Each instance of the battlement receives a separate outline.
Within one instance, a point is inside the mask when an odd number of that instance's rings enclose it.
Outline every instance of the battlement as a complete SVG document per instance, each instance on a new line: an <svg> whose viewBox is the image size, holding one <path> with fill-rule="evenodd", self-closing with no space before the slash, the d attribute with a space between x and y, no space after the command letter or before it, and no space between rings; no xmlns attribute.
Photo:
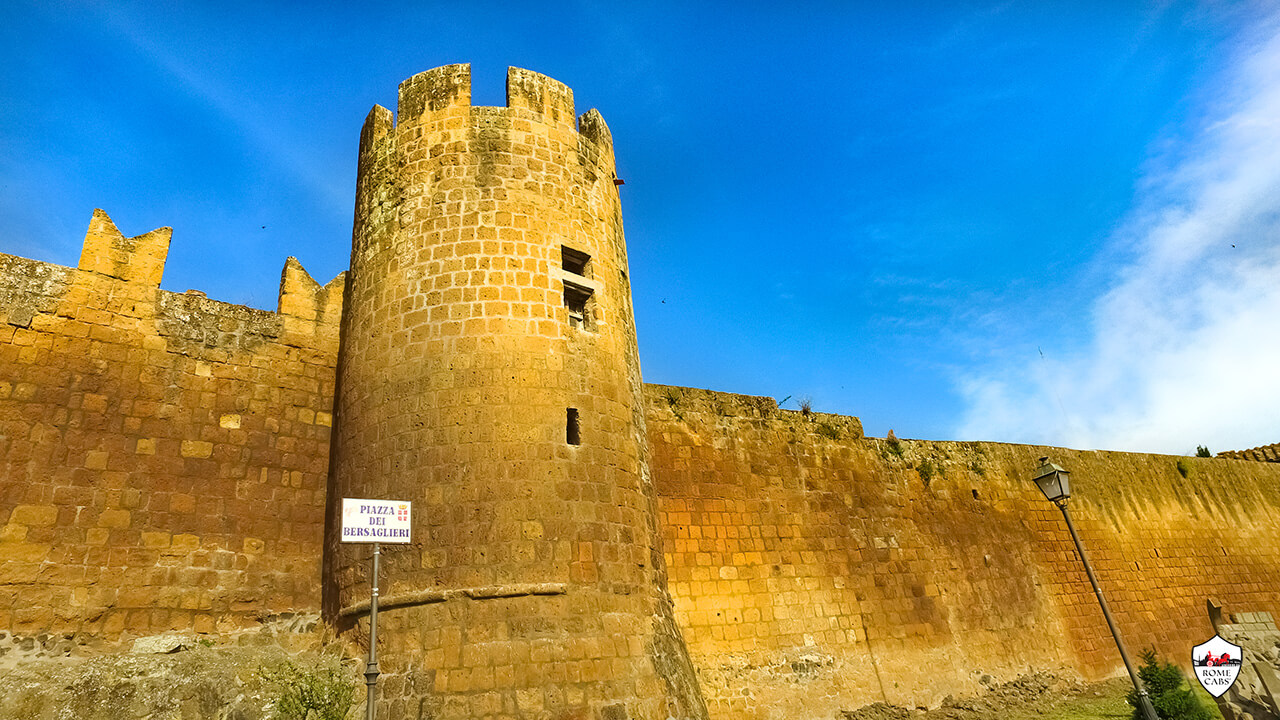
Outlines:
<svg viewBox="0 0 1280 720"><path fill-rule="evenodd" d="M575 120L574 98L572 90L563 84L551 78L525 69L509 67L507 78L507 107L512 108L522 108L527 109L543 117L548 124L573 124Z"/></svg>
<svg viewBox="0 0 1280 720"><path fill-rule="evenodd" d="M69 318L91 316L104 311L116 317L153 320L162 333L186 339L192 316L217 318L223 329L200 335L202 344L216 348L220 338L229 339L242 333L269 338L291 335L320 335L336 346L346 273L341 273L323 286L313 279L295 258L289 256L282 271L277 309L274 313L207 298L199 291L176 293L159 289L172 233L170 226L126 238L105 211L96 208L89 223L77 269L0 254L0 278L5 279L0 320L17 328L50 323L54 315Z"/></svg>
<svg viewBox="0 0 1280 720"><path fill-rule="evenodd" d="M423 115L465 111L471 115L491 116L495 110L516 111L515 116L526 117L547 125L575 131L598 145L601 151L612 151L611 135L600 113L593 108L580 117L576 116L572 89L557 80L533 71L515 67L508 67L506 86L506 108L471 106L471 68L469 64L454 64L428 70L408 78L400 84L396 118L385 108L375 105L366 120L361 139L362 146L383 136L393 128L418 121Z"/></svg>
<svg viewBox="0 0 1280 720"><path fill-rule="evenodd" d="M321 326L328 326L336 332L341 314L346 273L340 273L323 286L311 277L295 257L290 256L286 260L281 276L278 299L277 312L284 321L286 332L307 332Z"/></svg>
<svg viewBox="0 0 1280 720"><path fill-rule="evenodd" d="M95 208L86 234L78 268L83 271L99 274L127 282L138 283L154 288L159 286L162 276L172 232L172 227L162 227L134 237L125 237L104 210Z"/></svg>
<svg viewBox="0 0 1280 720"><path fill-rule="evenodd" d="M0 482L7 491L0 513L8 528L0 543L0 565L25 583L0 587L0 624L8 632L37 632L54 626L112 640L124 634L181 629L208 632L254 625L258 613L318 609L319 550L322 536L326 461L345 274L322 287L291 257L284 265L277 313L215 300L198 291L172 292L159 287L173 230L167 227L127 238L101 208L93 212L77 269L0 254ZM76 589L71 578L90 579L93 590Z"/></svg>

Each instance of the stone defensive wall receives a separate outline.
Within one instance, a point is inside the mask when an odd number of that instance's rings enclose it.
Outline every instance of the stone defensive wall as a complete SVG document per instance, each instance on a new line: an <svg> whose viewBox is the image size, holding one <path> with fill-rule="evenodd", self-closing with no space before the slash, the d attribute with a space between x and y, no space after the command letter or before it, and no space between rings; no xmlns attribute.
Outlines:
<svg viewBox="0 0 1280 720"><path fill-rule="evenodd" d="M856 418L778 409L771 399L648 384L644 407L663 547L676 616L713 719L825 716L876 701L928 705L1034 669L1068 669L1090 679L1117 673L1119 660L1060 516L1028 479L1043 453L1073 472L1072 512L1131 651L1151 645L1176 662L1211 634L1204 601L1212 597L1227 608L1280 612L1280 464L1010 445L865 438ZM110 641L175 630L226 634L281 614L318 612L329 443L343 275L322 288L291 258L282 275L279 311L272 313L158 289L170 229L127 239L97 210L77 269L0 254L0 631L22 636L64 634Z"/></svg>
<svg viewBox="0 0 1280 720"><path fill-rule="evenodd" d="M772 399L649 385L647 423L672 595L712 718L836 717L838 712L881 700L900 705L935 705L946 695L976 694L993 679L1004 681L1033 669L1066 669L1092 679L1124 671L1059 511L1041 495L1030 478L1043 454L1072 472L1070 510L1130 652L1151 646L1189 671L1190 648L1212 636L1205 599L1214 598L1229 610L1280 610L1280 467L1273 463L1049 448L982 442L936 442L864 438L856 418L779 410Z"/></svg>
<svg viewBox="0 0 1280 720"><path fill-rule="evenodd" d="M127 239L100 209L93 214L77 269L0 254L0 631L21 635L63 633L108 640L178 629L207 633L233 631L278 613L318 610L327 462L343 276L321 288L292 257L284 265L277 313L209 300L199 292L175 293L158 289L172 231L168 227Z"/></svg>
<svg viewBox="0 0 1280 720"><path fill-rule="evenodd" d="M355 652L369 636L369 548L340 543L336 531L342 497L377 497L414 502L413 543L383 550L380 716L763 720L838 716L872 702L925 707L1040 669L1097 679L1121 672L1119 657L1061 515L1029 479L1043 454L1072 472L1071 512L1132 654L1147 646L1187 668L1190 648L1213 636L1206 599L1230 613L1280 613L1280 463L1272 446L1214 459L981 443L866 438L858 418L780 409L772 399L642 383L611 135L594 109L576 117L571 90L550 78L512 67L505 108L471 106L469 66L455 64L416 75L401 84L397 113L375 106L362 129L350 270L321 287L292 257L284 264L276 313L160 289L171 229L126 238L100 209L93 214L77 268L0 254L0 641L65 647L78 641L106 645L170 631L224 636L272 622L323 618Z"/></svg>

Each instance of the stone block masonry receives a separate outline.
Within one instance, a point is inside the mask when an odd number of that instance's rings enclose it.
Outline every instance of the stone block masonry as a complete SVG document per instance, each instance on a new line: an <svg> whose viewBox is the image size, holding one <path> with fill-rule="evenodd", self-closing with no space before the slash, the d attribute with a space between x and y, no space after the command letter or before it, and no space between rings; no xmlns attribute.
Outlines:
<svg viewBox="0 0 1280 720"><path fill-rule="evenodd" d="M336 515L344 496L414 501L413 543L384 551L381 717L594 720L829 718L873 701L919 706L982 690L981 679L1065 668L1091 679L1119 672L1119 659L1061 518L1027 479L1043 453L1073 471L1073 514L1130 648L1151 646L1180 663L1212 632L1201 611L1208 595L1235 611L1280 613L1280 463L864 437L857 418L779 410L771 399L642 384L610 131L595 110L576 118L572 91L550 78L512 67L506 107L472 107L469 66L453 65L416 75L401 84L398 113L375 106L361 132L351 271L321 287L291 258L285 263L276 313L159 289L171 230L126 237L95 210L76 269L0 254L0 631L54 649L76 634L110 643L163 632L230 633L282 614L320 612L358 654L368 637L368 547L338 543ZM1239 457L1275 460L1266 447Z"/></svg>
<svg viewBox="0 0 1280 720"><path fill-rule="evenodd" d="M1030 669L1070 669L1090 679L1121 671L1120 661L1058 510L1041 496L1028 477L1045 453L1072 471L1072 514L1131 652L1148 645L1189 670L1190 648L1213 634L1203 611L1206 596L1220 597L1232 608L1280 609L1280 469L1274 464L984 443L865 439L855 419L779 410L771 399L648 385L648 427L672 596L713 718L831 717L839 711L879 701L911 706L982 691L982 674L1007 680Z"/></svg>
<svg viewBox="0 0 1280 720"><path fill-rule="evenodd" d="M506 107L472 107L469 66L455 65L424 72L401 83L397 118L380 106L370 112L361 136L352 260L339 365L331 485L335 497L381 497L414 502L413 544L383 553L389 611L380 617L381 668L388 676L382 711L392 717L491 718L700 718L705 711L668 596L647 458L640 373L611 136L595 110L576 118L572 92L556 80L514 67L508 71ZM326 614L352 642L367 644L368 548L342 544L331 531L326 548Z"/></svg>
<svg viewBox="0 0 1280 720"><path fill-rule="evenodd" d="M1245 460L1278 463L1280 463L1280 443L1279 443L1238 451L1227 451L1218 453L1217 457Z"/></svg>
<svg viewBox="0 0 1280 720"><path fill-rule="evenodd" d="M159 289L171 229L126 238L100 209L93 214L77 269L0 254L0 607L0 627L18 635L53 631L113 639L175 629L215 632L250 626L269 614L319 609L319 565L342 276L321 288L290 258L281 277L281 313L266 312Z"/></svg>

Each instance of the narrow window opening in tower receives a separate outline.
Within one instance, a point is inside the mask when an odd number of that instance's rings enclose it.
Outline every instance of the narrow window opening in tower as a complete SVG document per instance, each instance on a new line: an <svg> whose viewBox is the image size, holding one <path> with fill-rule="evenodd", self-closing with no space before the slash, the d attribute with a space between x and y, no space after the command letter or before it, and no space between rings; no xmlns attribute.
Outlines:
<svg viewBox="0 0 1280 720"><path fill-rule="evenodd" d="M566 442L571 445L577 446L581 444L580 437L579 411L575 408L567 408L566 437Z"/></svg>
<svg viewBox="0 0 1280 720"><path fill-rule="evenodd" d="M586 330L593 330L592 306L592 289L564 281L564 302L568 312L570 326Z"/></svg>
<svg viewBox="0 0 1280 720"><path fill-rule="evenodd" d="M566 271L587 278L591 278L590 255L585 253L566 246L562 246L562 268Z"/></svg>

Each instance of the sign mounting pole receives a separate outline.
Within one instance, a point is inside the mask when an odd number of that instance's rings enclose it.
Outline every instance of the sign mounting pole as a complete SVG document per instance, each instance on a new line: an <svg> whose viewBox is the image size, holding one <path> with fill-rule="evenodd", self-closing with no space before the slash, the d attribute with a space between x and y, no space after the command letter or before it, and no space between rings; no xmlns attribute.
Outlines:
<svg viewBox="0 0 1280 720"><path fill-rule="evenodd" d="M375 720L375 712L376 686L379 673L377 657L377 628L379 587L380 543L373 543L371 589L369 650L365 673L367 688L366 720Z"/></svg>
<svg viewBox="0 0 1280 720"><path fill-rule="evenodd" d="M382 543L407 544L411 542L411 502L406 501L349 498L344 498L342 508L341 541L353 543L372 543L373 547L370 586L371 591L368 657L364 674L366 678L366 720L375 720L377 680L380 674L377 656L377 626L379 603L380 548Z"/></svg>

